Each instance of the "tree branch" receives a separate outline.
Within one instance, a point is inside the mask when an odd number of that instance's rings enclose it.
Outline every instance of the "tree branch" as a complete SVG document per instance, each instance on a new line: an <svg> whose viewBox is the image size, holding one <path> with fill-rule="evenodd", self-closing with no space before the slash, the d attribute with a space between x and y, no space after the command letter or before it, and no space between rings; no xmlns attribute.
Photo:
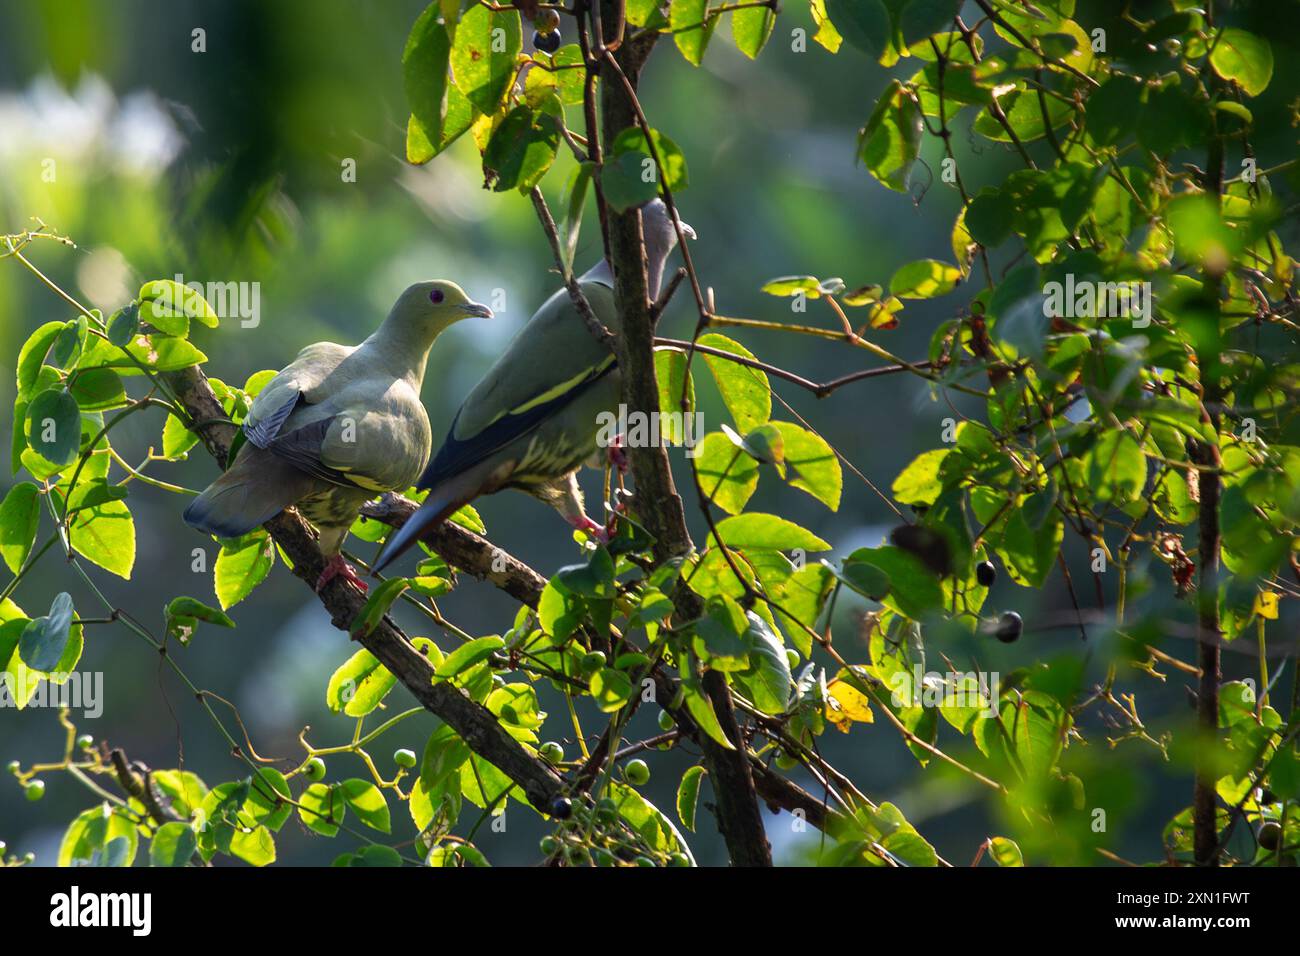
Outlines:
<svg viewBox="0 0 1300 956"><path fill-rule="evenodd" d="M561 778L543 761L528 752L508 734L492 713L446 681L436 681L432 663L414 647L405 633L386 617L371 631L356 638L428 709L456 731L472 751L492 763L522 788L529 802L542 813L565 790ZM235 433L234 426L218 419L224 415L201 368L194 367L162 375L195 421L200 438L213 457L224 465ZM263 525L288 557L294 574L312 587L326 565L312 529L294 510L285 511ZM347 631L365 604L365 596L342 579L334 579L319 596L336 627ZM473 557L471 540L444 523L443 540L455 546L448 560L464 568L467 564L488 574L496 549L478 549ZM511 586L525 593L540 593L533 576L508 563L514 573L498 572L513 581ZM487 565L480 563L486 553Z"/></svg>
<svg viewBox="0 0 1300 956"><path fill-rule="evenodd" d="M654 323L647 291L646 258L639 210L632 209L619 213L607 208L605 218L616 302L622 318L623 334L616 342L622 379L622 397L629 413L652 414L660 410L653 355ZM715 671L705 673L705 685L721 726L735 749L728 750L702 733L700 741L717 799L717 820L734 866L771 866L771 852L764 830L745 741L735 719L725 678ZM655 540L654 549L657 561L684 557L693 551L681 497L676 489L665 447L631 447L629 454L638 500L654 503L640 513ZM609 144L625 129L645 123L635 96L636 80L656 36L625 42L617 53L605 53L602 68L603 139ZM674 599L679 616L686 621L700 616L700 598L687 588L679 587ZM678 219L671 196L664 197L671 222ZM606 11L621 4L603 4Z"/></svg>

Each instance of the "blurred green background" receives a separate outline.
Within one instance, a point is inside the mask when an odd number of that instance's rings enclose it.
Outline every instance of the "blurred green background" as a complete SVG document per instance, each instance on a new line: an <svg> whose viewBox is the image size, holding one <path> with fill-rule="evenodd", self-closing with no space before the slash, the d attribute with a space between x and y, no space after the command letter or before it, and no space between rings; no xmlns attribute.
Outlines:
<svg viewBox="0 0 1300 956"><path fill-rule="evenodd" d="M359 341L371 332L401 289L416 279L450 276L481 302L503 289L506 303L492 322L462 323L438 341L424 393L439 438L458 403L509 337L556 285L548 249L526 197L484 191L476 150L468 136L424 169L406 165L400 56L421 2L61 2L0 4L0 232L18 232L36 215L77 241L76 250L41 242L30 253L40 267L83 300L108 311L133 298L142 280L182 273L186 280L260 283L261 325L196 331L210 374L239 385L256 370L279 367L314 340ZM834 325L834 317L814 303L802 318L757 288L777 274L841 275L850 286L887 282L895 267L920 256L952 260L949 236L959 197L940 181L933 141L911 196L886 191L854 163L855 137L889 75L910 76L916 61L886 71L854 50L793 52L788 31L812 26L806 6L790 2L760 60L745 60L721 26L702 69L689 67L668 41L659 45L646 70L642 95L652 123L683 147L692 181L678 202L699 236L692 255L722 314ZM353 723L324 707L325 681L354 649L301 584L281 569L235 610L238 630L202 629L180 663L200 685L234 702L260 755L299 760L298 734L306 724L317 747L346 741ZM211 785L246 774L188 693L143 642L122 628L94 627L79 669L105 671L105 712L78 727L158 769L185 766ZM823 738L825 753L873 799L894 801L948 860L965 863L985 837L1007 830L1004 812L961 776L934 765L923 772L891 727L880 722ZM852 386L821 402L779 383L780 394L882 490L915 454L938 443L940 424L953 410L915 378L889 377ZM1190 798L1187 762L1135 741L1108 752L1103 726L1067 757L1109 809L1114 851L1140 859L1160 858L1160 829ZM183 593L214 603L210 576L190 573L191 550L206 543L180 521L181 497L138 486L129 501L136 518L139 554L131 583L95 571L108 596L156 628L167 599ZM1028 635L1016 645L932 636L930 652L1005 673L1038 659L1070 654L1102 674L1111 649L1060 624L1070 603L1058 576L1040 593L1019 588L1002 577L986 609L1024 614ZM781 511L834 543L838 553L881 541L894 516L870 487L846 470L844 501L837 515L798 492L765 480L750 508ZM29 805L7 777L0 780L0 838L50 864L66 824L96 798L67 775L52 774L44 802ZM478 502L492 539L548 575L579 555L558 516L520 494L506 493ZM16 263L0 261L0 355L9 369L30 330L71 313ZM864 366L865 353L814 338L737 335L761 357L821 381ZM51 710L0 713L0 758L32 763L58 757L64 736ZM488 586L466 578L441 609L472 634L500 633L510 626L516 606ZM965 287L944 299L908 304L900 328L878 336L896 354L919 360L935 327L967 301ZM505 834L480 830L479 843L494 863L534 862L541 823L513 804ZM1289 158L1295 149L1284 94L1270 94L1256 110L1261 167ZM62 589L88 609L91 598L52 552L15 597L36 614ZM1018 164L1002 146L969 138L963 125L954 139L972 193ZM1154 729L1183 725L1189 712L1181 686L1138 677L1143 719ZM324 864L355 841L317 838L293 820L277 840L281 863ZM1276 43L1274 91L1297 91L1295 36L1272 28L1263 9L1254 28ZM806 861L818 838L770 815L769 828L779 862ZM161 417L141 415L114 433L129 461L160 443ZM648 795L666 810L689 755L655 755ZM396 746L420 749L435 719L425 714L404 723L374 752L386 775ZM156 474L195 489L215 476L213 462L199 451ZM840 601L834 638L847 658L866 659L853 603ZM664 321L662 334L688 338L695 317L683 292ZM560 699L546 689L547 730L576 753ZM702 863L726 861L710 817L692 843ZM576 259L583 269L600 255L598 230L590 213ZM543 184L554 206L572 160L565 155ZM1078 14L1085 27L1118 11L1118 3L1090 3ZM725 420L711 386L700 386L709 429ZM359 759L333 759L330 778L366 775ZM398 611L408 630L450 644L423 619ZM1229 677L1256 673L1248 654L1227 654ZM13 402L12 372L0 376L6 436ZM1164 569L1139 556L1134 590ZM415 835L403 807L393 807L398 840ZM655 733L649 711L638 714L630 733ZM1189 657L1192 642L1171 638L1165 650ZM191 52L193 29L206 30L206 53ZM390 714L409 705L400 687L389 698ZM357 162L354 184L340 175L345 159Z"/></svg>

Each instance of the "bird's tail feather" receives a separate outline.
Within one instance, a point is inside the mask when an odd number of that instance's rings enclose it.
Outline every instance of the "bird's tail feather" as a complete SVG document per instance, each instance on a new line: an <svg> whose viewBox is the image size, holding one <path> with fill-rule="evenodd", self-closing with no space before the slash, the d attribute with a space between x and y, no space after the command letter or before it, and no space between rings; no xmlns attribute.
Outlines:
<svg viewBox="0 0 1300 956"><path fill-rule="evenodd" d="M385 543L372 568L372 573L377 574L414 544L425 533L438 525L458 509L464 502L461 497L450 490L444 490L440 493L434 489L420 507Z"/></svg>
<svg viewBox="0 0 1300 956"><path fill-rule="evenodd" d="M232 467L189 504L183 515L183 520L196 529L220 538L234 538L248 533L313 491L317 482L309 476L271 454L255 450L243 452Z"/></svg>

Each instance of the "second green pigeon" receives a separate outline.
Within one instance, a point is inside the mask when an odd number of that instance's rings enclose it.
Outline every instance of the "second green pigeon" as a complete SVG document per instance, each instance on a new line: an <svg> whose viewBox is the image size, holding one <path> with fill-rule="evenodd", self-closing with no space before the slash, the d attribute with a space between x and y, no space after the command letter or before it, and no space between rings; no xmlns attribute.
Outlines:
<svg viewBox="0 0 1300 956"><path fill-rule="evenodd" d="M598 454L599 413L616 410L621 395L621 379L612 353L592 335L565 288L560 288L530 318L462 404L439 451L421 477L417 487L430 490L420 509L387 541L374 566L376 574L412 545L422 534L477 497L506 488L521 489L557 509L572 526L602 537L604 528L586 516L576 472ZM649 296L657 297L666 261L676 244L677 234L664 203L656 198L642 209ZM580 286L596 317L615 335L621 333L621 319L614 305L612 270L605 259L579 277ZM681 223L684 234L695 238L689 226Z"/></svg>

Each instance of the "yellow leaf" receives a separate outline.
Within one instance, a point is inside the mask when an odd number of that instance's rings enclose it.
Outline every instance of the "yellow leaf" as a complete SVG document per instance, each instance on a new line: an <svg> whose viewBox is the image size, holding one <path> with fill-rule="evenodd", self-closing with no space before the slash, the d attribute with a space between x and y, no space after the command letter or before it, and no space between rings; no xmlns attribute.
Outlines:
<svg viewBox="0 0 1300 956"><path fill-rule="evenodd" d="M1277 620L1279 615L1279 602L1280 596L1277 592L1267 591L1261 591L1256 597L1253 610L1259 617L1268 620Z"/></svg>
<svg viewBox="0 0 1300 956"><path fill-rule="evenodd" d="M874 723L869 697L845 681L837 679L828 684L829 697L826 708L826 717L842 732L847 733L852 722Z"/></svg>

